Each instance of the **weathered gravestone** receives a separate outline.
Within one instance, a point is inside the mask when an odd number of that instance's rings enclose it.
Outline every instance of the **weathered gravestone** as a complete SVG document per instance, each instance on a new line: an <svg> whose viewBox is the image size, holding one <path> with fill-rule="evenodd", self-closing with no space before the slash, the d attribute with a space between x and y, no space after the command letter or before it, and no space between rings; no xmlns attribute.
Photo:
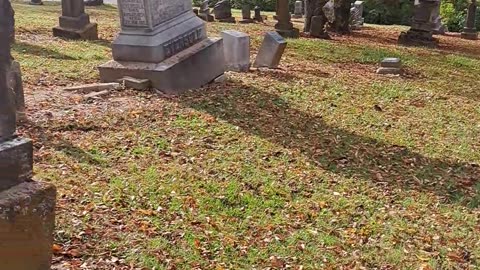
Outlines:
<svg viewBox="0 0 480 270"><path fill-rule="evenodd" d="M43 1L41 0L30 0L29 4L32 5L43 5Z"/></svg>
<svg viewBox="0 0 480 270"><path fill-rule="evenodd" d="M240 32L232 30L222 31L222 36L224 44L224 49L226 65L227 70L239 72L248 72L250 67L250 38L247 34Z"/></svg>
<svg viewBox="0 0 480 270"><path fill-rule="evenodd" d="M475 40L478 39L478 34L476 30L475 22L476 16L476 11L477 7L476 0L471 0L471 3L469 4L466 21L465 26L461 34L461 37L465 39Z"/></svg>
<svg viewBox="0 0 480 270"><path fill-rule="evenodd" d="M402 64L400 59L398 58L386 58L382 60L380 64L380 68L377 70L377 74L388 75L386 74L395 75L400 75L402 71Z"/></svg>
<svg viewBox="0 0 480 270"><path fill-rule="evenodd" d="M437 35L441 35L445 34L446 31L447 33L447 27L442 22L442 18L440 15L440 4L438 5L436 5L432 13L432 30L433 34Z"/></svg>
<svg viewBox="0 0 480 270"><path fill-rule="evenodd" d="M249 4L246 4L242 5L242 20L240 20L240 23L253 23L254 21L251 17L251 8Z"/></svg>
<svg viewBox="0 0 480 270"><path fill-rule="evenodd" d="M16 122L16 115L15 102L8 84L7 74L10 69L10 45L12 41L14 25L13 12L9 0L0 0L0 269L31 270L49 270L51 262L53 238L56 190L54 186L48 184L32 181L33 153L32 141L15 136Z"/></svg>
<svg viewBox="0 0 480 270"><path fill-rule="evenodd" d="M223 0L216 3L213 10L215 18L215 19L221 22L230 23L235 23L236 21L234 17L232 17L231 6L230 1L228 0Z"/></svg>
<svg viewBox="0 0 480 270"><path fill-rule="evenodd" d="M16 60L11 63L10 69L7 75L9 87L13 93L16 107L16 111L17 121L22 121L26 119L25 112L25 104L22 77L21 69L20 65Z"/></svg>
<svg viewBox="0 0 480 270"><path fill-rule="evenodd" d="M294 7L294 13L292 17L295 18L302 18L303 16L303 9L304 11L303 5L303 1L296 1Z"/></svg>
<svg viewBox="0 0 480 270"><path fill-rule="evenodd" d="M356 1L352 4L351 13L351 28L356 30L361 29L361 28L364 24L363 12L364 8L364 2L362 1Z"/></svg>
<svg viewBox="0 0 480 270"><path fill-rule="evenodd" d="M267 32L265 36L264 40L260 48L253 66L259 68L261 67L277 68L280 62L282 56L286 48L287 44L286 40L276 32Z"/></svg>
<svg viewBox="0 0 480 270"><path fill-rule="evenodd" d="M197 15L205 21L209 22L214 21L214 19L212 15L210 14L209 1L210 0L207 0L203 1L201 6L200 8L199 15Z"/></svg>
<svg viewBox="0 0 480 270"><path fill-rule="evenodd" d="M141 79L150 79L153 88L172 94L178 94L188 89L201 87L224 73L225 69L225 64L223 48L223 42L221 38L207 38L206 24L192 12L192 2L188 0L118 0L122 30L112 45L113 60L99 67L101 80L105 82L114 82L126 76Z"/></svg>
<svg viewBox="0 0 480 270"><path fill-rule="evenodd" d="M432 17L433 12L436 7L440 4L439 0L415 0L414 11L414 15L411 27L407 32L402 32L398 40L399 44L409 46L414 46L437 47L438 45L438 39L433 38Z"/></svg>
<svg viewBox="0 0 480 270"><path fill-rule="evenodd" d="M89 15L85 13L85 5L83 0L62 0L62 15L59 19L59 26L53 28L53 35L57 37L61 37L69 39L80 39L93 40L98 39L97 24L95 23L90 23Z"/></svg>
<svg viewBox="0 0 480 270"><path fill-rule="evenodd" d="M328 20L324 12L323 8L326 2L325 0L307 0L306 3L306 10L304 28L304 32L309 33L312 37L328 39L330 38L326 30L326 26L328 22Z"/></svg>
<svg viewBox="0 0 480 270"><path fill-rule="evenodd" d="M277 21L278 21L275 25L275 30L282 36L288 38L298 38L299 36L299 29L293 27L293 25L291 21L291 18L289 8L289 1L287 0L277 0L277 11L276 9Z"/></svg>
<svg viewBox="0 0 480 270"><path fill-rule="evenodd" d="M104 4L104 1L102 0L85 0L85 2L84 2L86 6L99 6Z"/></svg>
<svg viewBox="0 0 480 270"><path fill-rule="evenodd" d="M263 16L261 14L261 8L259 6L255 6L254 9L254 20L258 22L263 22L264 20Z"/></svg>

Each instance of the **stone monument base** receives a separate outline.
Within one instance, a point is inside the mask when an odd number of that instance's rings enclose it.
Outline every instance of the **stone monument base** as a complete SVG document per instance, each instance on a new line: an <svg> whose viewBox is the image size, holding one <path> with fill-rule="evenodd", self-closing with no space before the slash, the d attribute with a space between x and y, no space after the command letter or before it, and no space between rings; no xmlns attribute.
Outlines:
<svg viewBox="0 0 480 270"><path fill-rule="evenodd" d="M412 30L412 29L406 32L402 32L398 40L399 45L410 46L421 46L425 47L436 48L438 45L438 40L432 37L432 33L430 32L423 31L417 30Z"/></svg>
<svg viewBox="0 0 480 270"><path fill-rule="evenodd" d="M180 94L187 90L201 87L209 83L219 76L223 74L225 70L225 61L223 47L223 40L220 38L208 38L200 42L163 61L159 63L130 62L118 61L111 61L99 66L100 76L102 82L114 82L125 77L132 77L138 79L147 79L151 81L152 87L168 94Z"/></svg>
<svg viewBox="0 0 480 270"><path fill-rule="evenodd" d="M98 39L98 35L97 24L95 23L89 23L82 29L73 29L65 28L58 26L53 28L53 35L56 37L61 37L69 39L86 40L94 40Z"/></svg>
<svg viewBox="0 0 480 270"><path fill-rule="evenodd" d="M239 23L246 24L251 23L255 23L255 20L253 19L243 19L239 21Z"/></svg>
<svg viewBox="0 0 480 270"><path fill-rule="evenodd" d="M274 30L282 36L282 37L287 38L299 38L300 34L299 29L295 28L288 30L284 30L276 29Z"/></svg>
<svg viewBox="0 0 480 270"><path fill-rule="evenodd" d="M24 270L30 269L49 270L51 262L55 213L56 190L54 186L49 184L38 182L25 182L8 189L0 192L0 263L1 269Z"/></svg>
<svg viewBox="0 0 480 270"><path fill-rule="evenodd" d="M0 190L4 190L21 183L31 178L33 173L33 146L30 140L22 138L14 138L0 143Z"/></svg>
<svg viewBox="0 0 480 270"><path fill-rule="evenodd" d="M298 19L303 18L303 15L297 15L293 14L292 16L291 14L291 18Z"/></svg>
<svg viewBox="0 0 480 270"><path fill-rule="evenodd" d="M465 28L464 28L461 34L461 38L471 40L477 40L478 38L478 34L475 29Z"/></svg>

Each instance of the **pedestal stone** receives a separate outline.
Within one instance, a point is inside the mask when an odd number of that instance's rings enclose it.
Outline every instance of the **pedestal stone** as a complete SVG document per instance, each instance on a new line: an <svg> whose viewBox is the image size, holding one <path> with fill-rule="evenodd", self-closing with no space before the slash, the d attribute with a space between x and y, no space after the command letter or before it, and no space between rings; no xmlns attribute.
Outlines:
<svg viewBox="0 0 480 270"><path fill-rule="evenodd" d="M250 67L250 38L247 34L240 32L232 30L222 31L222 36L224 44L224 51L227 70L231 71L242 72L248 72Z"/></svg>
<svg viewBox="0 0 480 270"><path fill-rule="evenodd" d="M90 23L89 15L85 14L85 5L83 0L62 0L62 15L59 19L59 26L53 28L53 35L57 37L61 37L69 39L78 39L93 40L98 39L97 24L93 23Z"/></svg>
<svg viewBox="0 0 480 270"><path fill-rule="evenodd" d="M254 67L260 67L277 68L280 62L282 56L287 45L286 40L276 32L268 32L265 36L264 40L260 48L254 63Z"/></svg>
<svg viewBox="0 0 480 270"><path fill-rule="evenodd" d="M178 94L188 89L201 87L224 73L225 64L222 38L207 38L205 23L192 12L192 2L188 0L118 0L122 30L112 45L113 60L99 67L101 80L105 82L113 82L126 76L142 79L149 79L152 83L152 87L171 94Z"/></svg>
<svg viewBox="0 0 480 270"><path fill-rule="evenodd" d="M303 16L303 9L304 11L303 2L301 1L296 1L294 7L294 13L292 17L295 18L302 18Z"/></svg>
<svg viewBox="0 0 480 270"><path fill-rule="evenodd" d="M10 47L14 37L14 13L9 0L0 0L0 269L11 270L49 270L51 265L56 194L55 187L51 185L32 181L33 151L32 143L26 139L18 138L15 134L15 102L12 97L13 92L10 88L7 75L11 70L11 58Z"/></svg>
<svg viewBox="0 0 480 270"><path fill-rule="evenodd" d="M478 34L476 30L475 23L476 11L477 7L476 0L472 0L470 4L469 5L465 26L461 34L462 39L467 39L474 40L478 39Z"/></svg>
<svg viewBox="0 0 480 270"><path fill-rule="evenodd" d="M291 22L291 18L288 5L288 0L277 0L277 8L276 13L278 22L275 26L275 30L282 36L288 38L298 38L299 36L299 29L293 27L293 25Z"/></svg>
<svg viewBox="0 0 480 270"><path fill-rule="evenodd" d="M49 184L38 182L24 182L9 189L0 191L0 269L23 270L49 270L52 256L53 234L55 222L55 213L56 191L55 187Z"/></svg>

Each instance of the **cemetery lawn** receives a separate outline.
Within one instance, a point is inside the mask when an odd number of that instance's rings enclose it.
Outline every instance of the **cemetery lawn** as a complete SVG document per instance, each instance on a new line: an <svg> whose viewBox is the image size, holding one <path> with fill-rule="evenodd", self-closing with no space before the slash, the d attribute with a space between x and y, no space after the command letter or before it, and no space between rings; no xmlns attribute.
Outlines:
<svg viewBox="0 0 480 270"><path fill-rule="evenodd" d="M22 64L29 121L19 127L19 134L34 139L36 179L54 183L58 190L54 269L476 269L480 263L480 140L480 42L459 40L458 35L440 37L440 49L396 47L396 38L403 27L384 27L369 25L349 36L335 36L329 41L304 38L290 41L279 70L253 70L248 73L228 73L228 82L212 85L180 97L173 97L125 89L101 98L84 100L83 95L61 91L63 86L98 82L97 66L111 59L110 44L118 30L116 7L108 6L87 9L93 21L99 24L100 41L68 41L51 37L51 28L55 26L60 12L60 4L47 2L45 6L32 6L15 2L17 40L12 54ZM208 24L210 35L217 37L222 30L234 28L251 34L254 57L265 32L274 29L270 15L267 24L234 25L215 23ZM387 56L400 57L406 66L402 77L382 77L375 74L378 61Z"/></svg>

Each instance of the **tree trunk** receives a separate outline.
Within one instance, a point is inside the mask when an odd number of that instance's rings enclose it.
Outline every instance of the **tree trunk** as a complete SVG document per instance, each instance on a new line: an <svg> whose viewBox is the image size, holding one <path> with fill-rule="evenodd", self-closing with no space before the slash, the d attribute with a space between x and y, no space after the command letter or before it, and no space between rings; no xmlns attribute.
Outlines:
<svg viewBox="0 0 480 270"><path fill-rule="evenodd" d="M351 0L335 0L334 12L335 16L335 20L333 24L333 30L338 33L341 34L346 34L350 32L350 18Z"/></svg>

